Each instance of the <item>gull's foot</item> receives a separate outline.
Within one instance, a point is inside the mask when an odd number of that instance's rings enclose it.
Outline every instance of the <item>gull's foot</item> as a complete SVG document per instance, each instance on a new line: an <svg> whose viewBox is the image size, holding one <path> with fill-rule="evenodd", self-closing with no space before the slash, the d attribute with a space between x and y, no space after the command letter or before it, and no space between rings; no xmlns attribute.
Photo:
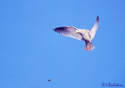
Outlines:
<svg viewBox="0 0 125 88"><path fill-rule="evenodd" d="M91 47L88 47L87 50L90 51L91 49Z"/></svg>
<svg viewBox="0 0 125 88"><path fill-rule="evenodd" d="M89 48L85 47L84 50L87 50Z"/></svg>
<svg viewBox="0 0 125 88"><path fill-rule="evenodd" d="M84 50L90 51L91 49L91 47L85 47Z"/></svg>
<svg viewBox="0 0 125 88"><path fill-rule="evenodd" d="M86 43L85 48L84 46L84 50L91 51L95 48L93 44L91 43Z"/></svg>

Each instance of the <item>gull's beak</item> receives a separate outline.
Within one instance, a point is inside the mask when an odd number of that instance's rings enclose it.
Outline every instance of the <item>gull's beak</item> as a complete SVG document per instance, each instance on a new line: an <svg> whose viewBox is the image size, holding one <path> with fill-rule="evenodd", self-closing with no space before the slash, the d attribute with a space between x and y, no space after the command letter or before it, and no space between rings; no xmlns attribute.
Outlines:
<svg viewBox="0 0 125 88"><path fill-rule="evenodd" d="M77 32L74 33L77 34Z"/></svg>

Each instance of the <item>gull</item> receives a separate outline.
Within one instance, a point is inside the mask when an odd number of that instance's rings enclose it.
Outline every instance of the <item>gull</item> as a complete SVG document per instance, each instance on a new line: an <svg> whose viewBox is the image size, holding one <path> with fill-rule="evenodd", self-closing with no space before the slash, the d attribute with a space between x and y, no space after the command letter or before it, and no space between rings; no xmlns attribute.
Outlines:
<svg viewBox="0 0 125 88"><path fill-rule="evenodd" d="M77 29L77 28L72 26L58 27L52 30L54 30L54 31L59 33L65 36L71 37L82 41L85 41L85 45L84 50L91 51L96 47L92 44L92 41L94 38L99 25L99 16L97 16L94 26L93 25L92 29L88 30L84 29Z"/></svg>

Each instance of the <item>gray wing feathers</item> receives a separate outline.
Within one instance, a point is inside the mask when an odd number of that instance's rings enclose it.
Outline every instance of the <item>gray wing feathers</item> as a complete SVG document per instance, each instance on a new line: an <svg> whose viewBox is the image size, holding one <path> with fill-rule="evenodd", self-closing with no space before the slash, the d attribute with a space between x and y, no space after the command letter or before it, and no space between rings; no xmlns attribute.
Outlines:
<svg viewBox="0 0 125 88"><path fill-rule="evenodd" d="M90 35L92 39L94 38L99 25L99 16L97 16L96 21L93 27L90 31Z"/></svg>
<svg viewBox="0 0 125 88"><path fill-rule="evenodd" d="M77 28L71 26L68 26L64 27L59 27L54 29L54 31L55 31L65 36L71 37L79 40L82 40L82 36L79 34L75 34L75 33L77 29Z"/></svg>

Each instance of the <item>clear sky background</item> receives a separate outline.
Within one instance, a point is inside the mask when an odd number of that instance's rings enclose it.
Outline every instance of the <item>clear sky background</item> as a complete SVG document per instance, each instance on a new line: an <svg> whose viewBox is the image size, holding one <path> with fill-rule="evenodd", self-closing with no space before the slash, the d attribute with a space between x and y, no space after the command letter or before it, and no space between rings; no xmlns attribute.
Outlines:
<svg viewBox="0 0 125 88"><path fill-rule="evenodd" d="M102 82L109 83L118 83L123 85L123 87L118 87L121 88L125 87L125 26L125 0L0 0L0 88L102 88ZM95 22L97 16L101 17L100 18L99 28L93 41L96 48L92 52L84 51L84 42L71 38L63 36L53 31L54 27L67 26L74 26L78 28L82 28L91 29ZM48 80L50 77L51 81L49 83Z"/></svg>

